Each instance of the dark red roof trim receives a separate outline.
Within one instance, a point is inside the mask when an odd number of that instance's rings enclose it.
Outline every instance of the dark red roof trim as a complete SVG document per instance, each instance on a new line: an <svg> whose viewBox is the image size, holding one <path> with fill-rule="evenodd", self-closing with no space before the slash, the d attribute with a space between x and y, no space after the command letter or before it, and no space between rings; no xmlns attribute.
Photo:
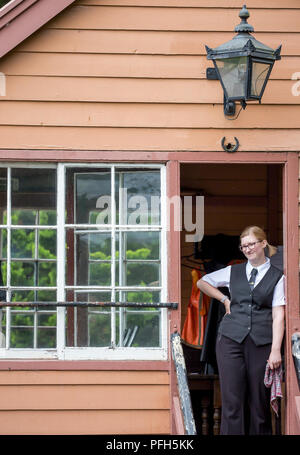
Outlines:
<svg viewBox="0 0 300 455"><path fill-rule="evenodd" d="M67 7L72 4L75 0L13 0L2 8L0 11L0 58L2 57L36 31L57 15Z"/></svg>

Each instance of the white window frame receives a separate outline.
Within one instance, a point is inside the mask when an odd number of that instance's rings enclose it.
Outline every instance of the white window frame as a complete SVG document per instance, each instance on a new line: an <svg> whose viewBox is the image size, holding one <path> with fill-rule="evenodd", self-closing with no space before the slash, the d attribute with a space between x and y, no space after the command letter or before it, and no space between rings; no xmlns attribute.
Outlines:
<svg viewBox="0 0 300 455"><path fill-rule="evenodd" d="M119 168L126 169L153 169L160 170L161 182L161 225L151 225L128 226L123 224L121 228L129 231L144 230L161 231L161 285L155 288L147 287L138 289L149 291L153 290L161 292L161 302L167 302L168 297L167 288L167 254L166 173L166 168L165 164L104 163L100 163L60 163L54 164L20 163L2 163L0 167L8 168L7 197L7 212L8 221L7 225L0 225L0 228L9 228L11 224L11 168L44 168L57 169L57 226L42 226L43 229L57 229L57 286L48 289L57 290L57 302L66 302L66 289L90 289L102 291L111 290L111 287L98 286L66 286L65 267L66 256L65 251L65 239L66 229L77 225L65 224L66 169L86 168L111 169L111 193L114 197L115 187L115 170ZM88 347L66 347L65 330L66 307L57 307L57 344L55 349L15 348L8 348L8 340L6 348L0 348L0 359L48 359L71 360L168 360L168 308L161 308L160 327L160 347L118 347ZM110 227L113 241L116 234L116 223L104 226L106 232ZM111 273L113 278L115 273L115 255L112 255ZM114 290L130 291L133 287L125 286L116 286ZM115 324L115 311L112 307L111 318L111 325ZM10 327L10 311L7 311L7 327ZM115 207L112 203L112 220L115 220ZM11 230L7 229L8 245ZM34 287L25 287L21 289L29 290ZM9 286L10 280L8 275L7 285ZM9 258L10 252L8 247L7 256ZM112 298L115 301L113 289ZM87 227L99 227L89 225Z"/></svg>

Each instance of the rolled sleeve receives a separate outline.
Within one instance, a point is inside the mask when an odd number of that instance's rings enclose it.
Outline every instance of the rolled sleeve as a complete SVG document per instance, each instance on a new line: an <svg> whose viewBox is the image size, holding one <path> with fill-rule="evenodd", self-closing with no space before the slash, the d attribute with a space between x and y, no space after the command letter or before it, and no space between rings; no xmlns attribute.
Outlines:
<svg viewBox="0 0 300 455"><path fill-rule="evenodd" d="M220 287L229 287L230 280L231 266L228 266L224 268L205 275L203 276L202 280L217 288Z"/></svg>
<svg viewBox="0 0 300 455"><path fill-rule="evenodd" d="M283 275L280 280L278 282L274 289L272 304L273 307L277 306L286 305L285 292L285 278Z"/></svg>

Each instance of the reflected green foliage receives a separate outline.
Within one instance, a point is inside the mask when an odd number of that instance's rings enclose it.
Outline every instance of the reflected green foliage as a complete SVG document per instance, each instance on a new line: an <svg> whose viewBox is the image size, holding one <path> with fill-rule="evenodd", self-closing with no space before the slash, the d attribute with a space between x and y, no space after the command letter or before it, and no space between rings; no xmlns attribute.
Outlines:
<svg viewBox="0 0 300 455"><path fill-rule="evenodd" d="M160 310L156 310L155 308L149 308L149 309L137 312L131 309L127 309L126 320L127 327L133 327L138 326L138 331L132 343L132 347L157 347L160 345L159 334ZM160 302L160 292L149 292L145 291L141 292L131 292L133 291L127 293L127 301L132 302L147 303L145 302L156 303Z"/></svg>
<svg viewBox="0 0 300 455"><path fill-rule="evenodd" d="M141 314L131 313L128 311L126 319L127 325L129 327L133 327L137 326L138 330L134 339L131 345L133 347L159 347L159 316L155 310L155 314L150 310Z"/></svg>
<svg viewBox="0 0 300 455"><path fill-rule="evenodd" d="M11 253L12 257L11 268L11 285L16 286L56 286L56 230L18 229L11 230ZM37 348L56 348L56 314L55 307L49 308L55 313L45 313L41 310L36 310L20 306L18 314L12 311L10 344L12 348L34 348L34 311L37 311ZM56 301L56 292L47 290L43 291L14 291L12 298L13 302ZM14 210L12 214L12 224L34 224L37 219L37 212L32 210ZM54 211L39 211L39 225L52 225L56 215ZM7 257L7 233L4 229L2 234L3 256ZM6 283L7 263L2 261L2 275ZM39 259L52 260L51 262L40 262ZM5 318L1 324L5 327Z"/></svg>
<svg viewBox="0 0 300 455"><path fill-rule="evenodd" d="M92 314L89 314L89 345L93 347L104 347L110 345L111 335L110 312L102 312L96 315L97 311Z"/></svg>
<svg viewBox="0 0 300 455"><path fill-rule="evenodd" d="M16 286L56 286L56 230L16 228L11 230L11 285ZM131 232L117 235L123 235L122 244L124 249L123 256L119 250L119 236L116 243L116 285L143 286L158 286L160 282L159 243L159 232ZM78 255L80 262L77 266L80 284L104 286L111 285L111 234L96 234L82 234L77 237ZM152 309L127 309L116 309L116 342L120 344L120 337L127 346L126 334L130 335L136 326L138 329L130 346L135 347L160 347L160 310ZM34 309L20 307L18 312L12 312L10 344L12 348L34 348ZM88 316L85 323L88 336L88 345L98 347L109 346L111 341L111 316L109 308L105 310L87 310ZM40 309L37 313L37 330L36 339L38 348L56 348L56 312L53 306L53 313L45 313ZM38 214L32 210L13 210L12 217L12 225L29 225L38 219L40 225L52 225L55 220L55 213L42 211ZM44 301L56 302L56 293L52 291L20 291L13 292L12 300L16 302ZM117 301L140 302L160 302L160 293L151 291L133 291L117 293ZM3 257L7 258L7 232L2 230ZM7 263L2 261L2 273L5 282ZM90 297L83 295L82 301L87 301ZM105 297L105 301L111 301L110 295ZM95 300L102 301L100 293ZM5 317L2 321L3 328L5 325ZM122 325L124 333L119 333ZM120 267L123 272L121 277L119 271Z"/></svg>
<svg viewBox="0 0 300 455"><path fill-rule="evenodd" d="M127 308L117 310L116 329L116 339L118 344L120 341L120 335L126 341L126 335L129 331L129 339L135 327L139 328L131 344L132 347L158 347L160 343L159 335L160 311L155 309L140 309L134 310ZM158 251L156 239L152 239L148 247L139 248L135 250L127 249L125 255L126 261L131 259L132 263L127 263L122 264L120 260L119 251L116 252L116 259L120 266L124 268L125 276L125 281L121 284L140 286L155 285L159 285L159 264L146 262L151 258L153 258L154 252ZM109 346L111 334L110 317L106 315L93 313L89 315L89 340L90 346ZM110 284L110 262L100 263L90 263L90 284ZM122 301L141 303L152 303L160 301L159 292L145 291L133 291L125 293L123 291ZM95 260L110 261L111 256L102 252L90 253L90 259ZM122 317L124 330L123 334L119 334L119 329L120 317ZM119 277L117 272L117 283L119 285ZM143 260L144 262L133 262Z"/></svg>
<svg viewBox="0 0 300 455"><path fill-rule="evenodd" d="M0 0L0 8L1 8L5 5L11 1L12 0Z"/></svg>

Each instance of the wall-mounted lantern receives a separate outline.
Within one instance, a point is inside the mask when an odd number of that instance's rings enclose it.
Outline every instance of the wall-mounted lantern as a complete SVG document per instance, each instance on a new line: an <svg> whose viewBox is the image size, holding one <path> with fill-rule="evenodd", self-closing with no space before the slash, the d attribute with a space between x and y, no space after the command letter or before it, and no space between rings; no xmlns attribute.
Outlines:
<svg viewBox="0 0 300 455"><path fill-rule="evenodd" d="M235 114L235 102L239 100L244 110L246 106L246 101L258 101L260 103L273 66L275 61L280 59L281 46L274 50L255 39L251 34L255 30L247 21L249 14L245 4L238 15L241 19L241 23L235 27L236 36L231 40L213 49L206 46L207 54L207 59L212 60L215 68L207 68L207 79L219 79L222 85L224 92L224 114L231 116Z"/></svg>

